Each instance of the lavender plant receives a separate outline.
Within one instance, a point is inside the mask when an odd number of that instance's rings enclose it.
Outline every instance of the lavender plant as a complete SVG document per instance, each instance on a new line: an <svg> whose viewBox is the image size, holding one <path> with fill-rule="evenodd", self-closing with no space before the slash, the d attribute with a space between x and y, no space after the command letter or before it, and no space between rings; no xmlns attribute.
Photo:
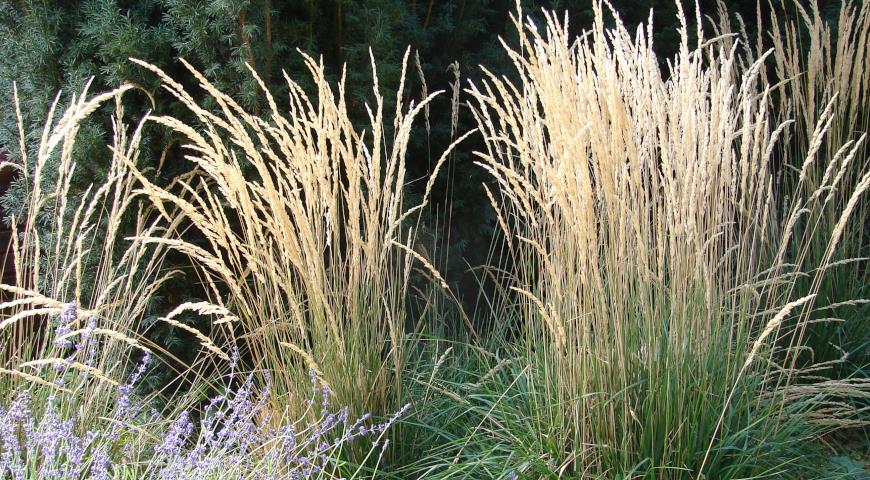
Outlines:
<svg viewBox="0 0 870 480"><path fill-rule="evenodd" d="M0 405L0 477L18 480L68 478L97 479L122 478L128 474L147 479L239 478L288 479L337 478L342 466L336 459L342 449L364 437L370 443L369 456L378 455L378 463L388 444L386 432L409 408L408 404L381 423L373 423L369 414L352 419L348 407L333 408L331 390L311 372L311 395L307 402L308 410L302 418L288 422L285 414L276 419L269 408L270 383L258 391L253 374L248 374L237 388L231 387L239 373L234 371L238 355L234 355L225 394L213 397L200 411L184 410L172 418L163 418L133 391L154 360L146 353L126 383L118 386L114 406L102 425L85 425L77 414L75 398L63 393L53 393L40 405L34 386L19 390L8 405ZM70 321L75 318L75 303L69 303L57 320L55 346L73 350L66 361L57 365L59 388L66 384L65 378L88 377L88 370L67 368L81 355L90 356L95 344L86 332L75 345L66 338ZM351 476L360 476L360 467ZM148 430L163 431L157 435Z"/></svg>

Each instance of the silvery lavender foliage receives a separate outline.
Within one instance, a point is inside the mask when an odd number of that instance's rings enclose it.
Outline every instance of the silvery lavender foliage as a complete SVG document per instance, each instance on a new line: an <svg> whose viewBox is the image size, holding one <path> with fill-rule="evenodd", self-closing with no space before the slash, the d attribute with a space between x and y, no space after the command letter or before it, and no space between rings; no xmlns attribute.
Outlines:
<svg viewBox="0 0 870 480"><path fill-rule="evenodd" d="M96 455L88 455L98 438L107 436L105 432L88 431L81 435L78 422L64 413L60 399L53 394L41 402L38 409L33 408L35 401L29 388L16 393L8 409L0 404L0 478L12 478L16 479L31 478L34 474L38 478L79 478L89 470L96 472L104 466ZM72 332L71 326L77 319L78 312L76 302L71 302L64 307L61 313L55 320L55 332L54 347L70 354L65 358L69 362L79 362L91 366L96 362L96 343L91 334L96 327L95 319L91 319L75 344L64 336ZM58 374L55 383L63 387L66 382L66 366L59 364L54 367ZM103 478L98 474L91 478Z"/></svg>
<svg viewBox="0 0 870 480"><path fill-rule="evenodd" d="M154 412L145 416L145 404L134 396L134 388L153 361L146 353L126 383L118 388L114 409L103 416L110 420L104 424L86 426L77 418L74 398L51 396L44 402L35 402L36 394L29 389L18 392L8 406L0 405L0 478L17 480L70 478L106 480L134 468L137 478L155 479L218 478L309 479L328 472L338 451L362 437L366 437L381 456L389 444L384 435L411 406L407 405L381 423L369 424L369 414L351 420L348 407L332 409L330 389L311 372L312 394L307 403L309 412L301 420L286 422L284 418L273 420L269 406L269 383L258 391L250 375L235 389L213 398L197 413L184 411L173 419L162 419ZM55 327L55 347L68 353L67 360L94 365L98 347L90 333L96 327L92 318L75 343L63 337L72 331L71 326L78 318L74 301L65 307ZM143 422L148 425L169 424L157 442L145 443L132 426ZM238 353L234 352L228 384L235 382ZM131 461L131 450L137 450L137 457L150 459L144 467ZM67 372L61 364L58 379L79 375L86 381L82 372Z"/></svg>
<svg viewBox="0 0 870 480"><path fill-rule="evenodd" d="M18 432L18 426L30 421L30 407L31 399L27 392L18 393L7 410L0 405L0 475L4 476L8 475L17 480L23 478L25 470L25 466L22 460L23 448Z"/></svg>

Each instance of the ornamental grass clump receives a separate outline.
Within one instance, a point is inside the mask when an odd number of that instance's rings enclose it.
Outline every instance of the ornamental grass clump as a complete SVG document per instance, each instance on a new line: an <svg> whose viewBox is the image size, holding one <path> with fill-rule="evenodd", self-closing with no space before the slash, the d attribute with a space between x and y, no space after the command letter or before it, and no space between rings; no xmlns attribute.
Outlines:
<svg viewBox="0 0 870 480"><path fill-rule="evenodd" d="M16 161L4 162L0 167L16 170L17 179L28 192L22 217L11 217L12 240L5 254L14 268L13 283L0 285L0 403L3 407L0 476L16 478L68 478L87 473L95 478L106 478L105 460L108 446L104 441L124 418L113 416L112 412L132 412L132 386L124 381L131 373L136 380L143 374L135 364L141 356L166 352L147 340L145 319L156 293L176 272L164 269L165 248L135 239L162 234L146 203L136 200L132 192L135 181L129 166L137 164L143 124L131 131L125 123L121 97L133 87L126 85L115 90L89 97L87 88L72 97L66 110L57 117L57 99L48 113L35 156L29 156L19 111L20 155ZM113 144L106 147L107 178L76 193L71 187L77 175L76 144L83 121L96 118L103 107L113 103ZM133 446L143 432L127 432L123 443ZM186 400L178 396L177 405Z"/></svg>
<svg viewBox="0 0 870 480"><path fill-rule="evenodd" d="M745 63L723 38L706 39L699 23L696 46L692 46L683 16L679 51L663 72L651 46L652 23L630 34L614 12L615 27L605 27L604 3L595 1L595 26L578 38L569 37L567 23L548 13L543 28L515 17L521 48L505 47L520 79L515 83L487 72L483 81L470 87L475 117L487 143L478 164L490 173L498 190L488 191L505 239L504 255L512 266L501 311L513 309L523 351L516 385L522 386L534 428L526 446L548 470L611 477L643 475L658 478L728 478L788 472L786 458L799 458L801 445L823 430L816 420L834 427L862 423L860 412L842 398L867 395L870 385L863 379L827 380L824 365L795 366L794 358L807 349L798 333L808 325L811 311L827 306L816 299L818 284L800 293L790 287L796 277L824 278L844 228L858 221L853 216L870 183L866 166L845 161L861 152L862 138L832 147L830 157L785 158L798 166L802 191L810 163L821 161L832 172L810 190L829 193L845 187L847 201L838 205L821 262L808 272L784 260L782 250L806 239L794 236L791 227L817 206L799 197L785 210L779 202L773 160L781 139L796 127L774 115L772 89L760 74L769 53ZM846 140L829 137L829 123L838 114L830 102L807 135L811 145ZM494 406L480 424L500 419ZM840 182L849 175L858 180L848 186Z"/></svg>
<svg viewBox="0 0 870 480"><path fill-rule="evenodd" d="M841 2L835 16L825 16L817 1L782 0L772 5L769 19L758 15L758 37L751 39L744 28L733 29L728 11L720 4L716 35L724 35L727 46L733 45L731 38L738 38L738 50L742 62L749 63L770 52L761 69L771 88L772 121L792 123L774 147L773 157L775 202L779 211L805 209L790 227L793 239L782 250L783 262L796 265L799 271L825 270L825 275L795 275L791 280L793 292L797 295L815 292L817 304L826 306L809 313L811 321L795 332L798 341L810 347L793 359L796 364L806 366L815 363L830 362L833 375L839 378L866 374L870 359L870 237L867 220L870 216L867 200L855 202L851 220L837 233L837 248L829 253L828 246L838 227L841 212L846 208L868 165L868 143L866 137L870 124L870 3Z"/></svg>
<svg viewBox="0 0 870 480"><path fill-rule="evenodd" d="M20 127L20 162L5 162L1 168L14 168L29 193L23 218L11 218L12 241L6 254L14 260L14 284L0 284L0 397L9 400L9 394L29 387L34 398L44 399L54 394L62 405L74 397L82 410L80 421L95 421L112 402L113 393L143 353L164 352L145 338L145 317L156 293L176 272L163 269L166 248L161 245L150 245L136 238L159 236L163 231L146 204L133 196L135 177L129 168L137 163L143 123L131 132L125 124L121 97L133 87L125 86L88 98L87 89L71 98L70 105L59 119L55 116L57 101L48 113L35 158L28 158L23 127ZM72 193L71 185L77 173L75 156L77 135L83 120L96 116L101 106L114 101L114 140L106 149L108 172L104 182L92 184L81 193Z"/></svg>
<svg viewBox="0 0 870 480"><path fill-rule="evenodd" d="M270 109L261 116L253 115L215 87L188 63L184 64L218 106L215 112L202 109L186 92L184 87L156 67L135 61L159 75L167 89L198 118L196 127L169 116L152 116L151 121L170 127L185 137L185 148L194 170L164 189L142 177L142 191L171 224L189 225L201 240L154 238L147 241L166 246L189 256L201 274L213 305L232 313L234 320L214 323L214 335L226 343L238 345L244 358L257 370L270 373L277 405L298 403L307 388L309 370L330 387L334 395L356 413L384 414L397 408L408 352L405 334L407 324L406 301L412 262L424 258L414 250L417 217L428 197L428 187L420 206L405 206L406 152L413 121L435 94L407 107L402 104L403 73L391 129L384 124L385 108L373 62L374 106L366 106L368 128L356 128L349 117L343 79L335 88L327 81L324 66L306 55L305 60L316 90L310 95L288 77L288 105L282 106L262 87Z"/></svg>
<svg viewBox="0 0 870 480"><path fill-rule="evenodd" d="M784 160L781 168L781 208L806 208L811 211L794 225L793 235L796 239L784 251L784 261L798 265L801 271L826 270L824 275L801 276L794 279L794 292L815 292L819 297L819 308L809 314L813 320L795 333L797 341L812 347L794 360L800 367L821 362L834 362L837 376L843 378L856 374L865 376L870 364L870 251L870 202L862 199L853 205L852 221L840 225L840 212L847 208L869 165L867 133L870 129L870 3L843 2L834 21L824 21L818 2L813 0L805 8L797 1L792 2L797 14L794 20L783 22L774 13L770 20L774 81L780 82L774 109L780 116L777 121L795 120L794 126L777 146L778 156ZM828 243L833 236L838 237L837 248L829 252ZM821 141L811 133L821 129L828 129ZM806 158L808 166L799 164Z"/></svg>

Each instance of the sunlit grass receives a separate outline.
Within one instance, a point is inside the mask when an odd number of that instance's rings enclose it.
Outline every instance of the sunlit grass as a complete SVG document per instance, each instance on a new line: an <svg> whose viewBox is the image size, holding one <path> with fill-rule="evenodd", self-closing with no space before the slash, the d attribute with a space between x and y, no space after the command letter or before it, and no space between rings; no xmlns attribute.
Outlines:
<svg viewBox="0 0 870 480"><path fill-rule="evenodd" d="M815 1L789 20L773 16L769 36L750 39L740 27L733 35L725 10L711 32L691 32L681 11L680 50L664 63L651 46L651 23L629 32L605 3L596 2L593 28L576 37L554 12L537 24L515 13L519 44L503 46L515 69L511 78L488 73L467 87L464 99L479 129L457 137L424 180L421 201L409 207L406 158L415 120L435 94L387 113L373 59L374 88L363 126L352 121L343 81L329 82L322 64L304 57L315 89L308 91L288 79L288 98L272 98L263 85L268 110L248 112L187 63L192 80L209 94L214 111L195 103L180 80L143 61L132 61L160 77L166 91L195 116L193 124L157 113L130 127L121 108L128 86L89 98L83 91L59 117L50 112L36 157L14 166L28 186L27 217L13 220L15 285L0 285L0 477L165 478L716 478L838 478L821 441L830 432L868 425L868 194L870 178L866 141L870 84L870 5L844 3L835 28L824 23ZM491 175L485 189L498 221L491 264L472 269L480 283L480 311L465 313L420 244L421 216L443 161L471 135L481 135L476 167ZM186 364L148 338L150 306L175 271L166 267L170 250L189 259L209 298L192 299L158 314L158 322L185 331L195 355ZM83 120L100 114L115 102L107 178L79 195L71 193L77 128ZM152 125L179 133L191 171L161 185L138 159L144 129ZM177 380L162 392L133 388L146 375L145 358L177 373ZM184 323L189 312L208 319L203 330ZM405 98L403 74L395 98Z"/></svg>

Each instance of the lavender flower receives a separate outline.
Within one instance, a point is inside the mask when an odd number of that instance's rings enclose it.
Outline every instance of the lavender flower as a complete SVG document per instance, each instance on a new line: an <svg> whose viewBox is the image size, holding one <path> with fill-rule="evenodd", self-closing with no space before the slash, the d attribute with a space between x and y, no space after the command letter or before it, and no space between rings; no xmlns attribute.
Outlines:
<svg viewBox="0 0 870 480"><path fill-rule="evenodd" d="M152 362L152 358L150 353L146 352L134 372L125 384L119 387L119 395L116 402L115 417L120 420L130 419L136 416L142 411L142 404L134 404L131 400L131 395L135 386Z"/></svg>
<svg viewBox="0 0 870 480"><path fill-rule="evenodd" d="M157 453L163 454L169 456L180 456L182 451L182 447L185 442L193 431L193 424L190 420L189 411L183 411L178 418L172 424L161 445L156 449Z"/></svg>
<svg viewBox="0 0 870 480"><path fill-rule="evenodd" d="M59 348L64 349L68 348L71 344L69 340L60 338L71 332L70 325L72 323L77 319L77 305L75 301L72 301L64 307L61 314L58 319L58 323L55 332L56 338L54 342L54 345Z"/></svg>
<svg viewBox="0 0 870 480"><path fill-rule="evenodd" d="M352 420L348 407L334 409L331 404L332 392L312 375L311 413L318 412L317 418L273 426L269 400L270 379L262 390L257 389L253 376L248 376L241 385L209 400L198 415L186 410L173 419L147 418L141 414L145 406L133 395L134 388L152 361L146 354L124 385L118 388L114 419L96 430L85 430L72 405L61 405L61 397L50 397L46 402L34 402L30 390L19 392L8 405L0 405L0 478L22 479L33 478L73 478L108 480L121 471L135 473L136 478L173 480L202 477L308 479L333 470L332 456L346 445L365 437L370 438L382 457L390 444L383 435L411 406L407 405L380 424L371 424L368 414ZM148 425L165 424L170 424L158 441L149 443L137 432ZM82 351L87 350L87 339L83 337L82 342ZM67 307L65 315L68 321L71 314ZM144 420L143 427L131 427Z"/></svg>

